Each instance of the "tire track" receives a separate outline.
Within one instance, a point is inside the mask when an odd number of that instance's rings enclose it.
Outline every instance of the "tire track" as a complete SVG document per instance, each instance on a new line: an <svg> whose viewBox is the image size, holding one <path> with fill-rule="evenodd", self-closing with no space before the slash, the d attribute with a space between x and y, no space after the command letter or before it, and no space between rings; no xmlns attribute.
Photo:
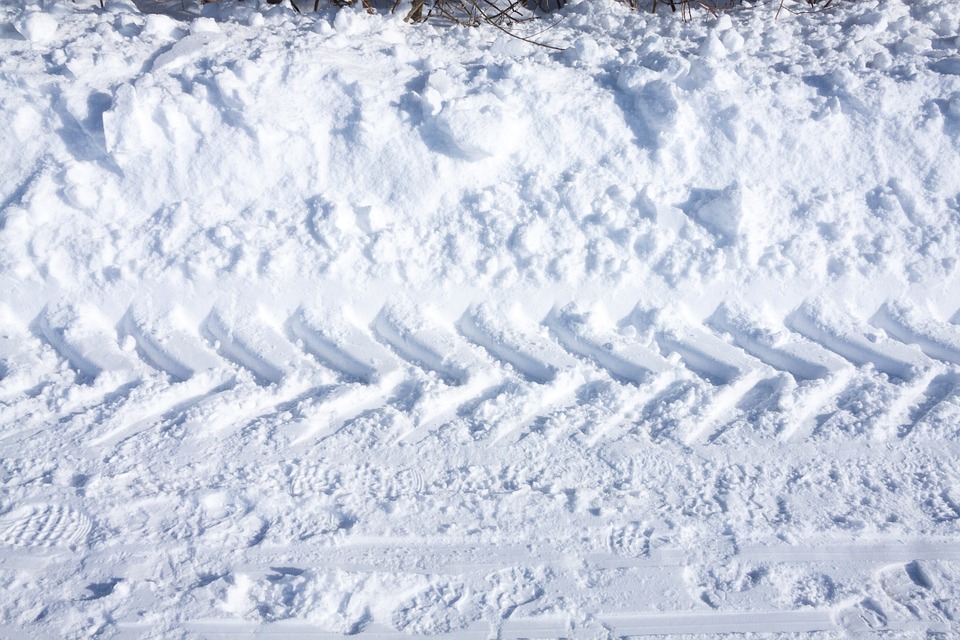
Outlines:
<svg viewBox="0 0 960 640"><path fill-rule="evenodd" d="M498 313L484 305L467 311L459 321L459 332L473 343L481 347L497 359L513 368L524 380L536 384L548 384L554 382L560 373L579 367L579 362L542 333L539 325L522 319L518 322L512 320L507 313Z"/></svg>
<svg viewBox="0 0 960 640"><path fill-rule="evenodd" d="M561 310L554 309L545 320L545 324L564 348L571 353L591 361L606 371L615 379L637 385L643 385L660 375L675 370L673 366L657 353L643 346L636 341L611 329L612 324L599 313L584 313L571 303ZM632 333L636 332L631 325Z"/></svg>
<svg viewBox="0 0 960 640"><path fill-rule="evenodd" d="M26 399L31 399L41 394L43 389L54 384L59 377L58 372L59 361L54 350L28 331L5 305L0 305L0 402L5 406L12 406Z"/></svg>
<svg viewBox="0 0 960 640"><path fill-rule="evenodd" d="M334 319L315 310L301 308L287 320L288 331L300 348L314 356L327 367L339 374L344 383L332 389L328 394L315 398L299 407L303 418L299 422L304 426L293 437L293 444L298 445L324 439L333 435L351 421L364 413L386 405L398 391L406 376L403 363L367 333L351 322Z"/></svg>
<svg viewBox="0 0 960 640"><path fill-rule="evenodd" d="M620 322L607 318L599 307L585 312L573 304L554 309L539 322L516 309L472 306L454 323L431 315L429 311L385 304L367 328L347 311L302 307L282 322L256 310L247 313L215 307L197 327L175 306L130 305L113 330L106 315L84 305L48 305L32 323L33 335L17 332L8 317L0 346L0 372L8 395L0 415L18 427L3 434L5 440L36 427L36 404L54 406L60 420L83 422L86 410L105 408L87 442L94 445L115 444L160 423L179 422L199 431L221 434L293 406L298 417L285 432L297 447L327 438L361 416L390 405L404 417L392 441L396 444L417 444L453 420L466 419L495 444L513 442L574 407L591 405L590 421L581 428L586 446L618 438L647 423L655 440L668 432L684 445L715 444L737 421L753 412L777 423L778 440L795 443L826 437L865 393L883 402L881 411L864 417L874 438L906 437L949 403L957 391L960 335L955 325L934 321L905 303L887 303L870 320L880 333L835 310L807 301L779 323L754 309L733 303L723 303L701 323L675 309L640 305ZM669 416L656 416L672 390L696 395ZM621 390L592 400L597 385L622 385ZM39 364L33 377L14 376L29 361ZM552 440L570 432L553 426L544 434ZM75 375L64 377L53 362L64 362Z"/></svg>
<svg viewBox="0 0 960 640"><path fill-rule="evenodd" d="M121 344L105 315L93 308L64 305L44 308L30 325L31 335L19 333L37 354L29 359L39 363L49 363L44 367L51 374L49 378L37 380L37 386L27 394L22 410L15 409L8 415L16 428L1 434L4 440L17 437L25 437L45 425L66 423L89 412L113 411L136 390L155 376L154 370L138 358L133 343ZM21 346L16 353L19 358L27 357ZM51 371L51 355L59 362Z"/></svg>
<svg viewBox="0 0 960 640"><path fill-rule="evenodd" d="M70 305L56 308L47 307L38 315L33 324L37 335L53 348L77 372L79 380L85 384L92 384L100 376L109 377L117 386L135 381L141 377L144 370L138 359L118 344L116 332L110 330L110 323L94 308L77 308Z"/></svg>
<svg viewBox="0 0 960 640"><path fill-rule="evenodd" d="M165 372L177 381L186 381L201 373L213 370L226 368L225 363L205 345L196 332L191 332L186 322L175 322L182 314L176 307L165 313L156 313L131 305L118 326L122 334L130 336L136 343L140 356L154 368Z"/></svg>
<svg viewBox="0 0 960 640"><path fill-rule="evenodd" d="M408 413L412 420L412 427L397 435L395 442L417 442L435 429L456 418L458 410L478 397L486 395L504 383L504 374L500 368L458 335L429 318L406 309L385 306L372 323L373 333L401 357L425 372L436 376L435 380L421 380Z"/></svg>
<svg viewBox="0 0 960 640"><path fill-rule="evenodd" d="M605 440L616 441L634 429L645 409L670 387L678 382L679 377L675 371L670 371L651 377L648 382L638 385L616 409L607 413L605 417L596 421L585 438L586 446L593 447Z"/></svg>
<svg viewBox="0 0 960 640"><path fill-rule="evenodd" d="M807 340L771 323L763 321L758 315L723 302L706 321L707 325L730 337L734 345L776 370L787 372L799 381L820 380L835 375L850 364L838 357L815 342Z"/></svg>
<svg viewBox="0 0 960 640"><path fill-rule="evenodd" d="M331 384L337 380L336 375L316 362L309 359L279 331L258 314L234 315L215 308L203 323L203 330L222 356L250 372L260 386L267 387L271 385L302 388Z"/></svg>
<svg viewBox="0 0 960 640"><path fill-rule="evenodd" d="M914 347L890 339L885 336L864 328L853 320L822 304L815 306L807 301L787 317L786 322L788 327L812 341L834 352L859 366L872 365L877 371L902 380L911 380L934 366L930 359Z"/></svg>
<svg viewBox="0 0 960 640"><path fill-rule="evenodd" d="M695 419L687 421L675 435L685 445L714 442L737 414L744 400L758 384L778 374L774 369L701 326L697 326L676 312L638 310L631 315L635 324L652 317L656 333L654 337L662 352L675 353L685 367L701 378L707 386L708 391ZM639 326L642 331L648 328Z"/></svg>
<svg viewBox="0 0 960 640"><path fill-rule="evenodd" d="M937 431L932 425L943 425L955 422L947 418L937 418L939 410L949 407L960 408L960 374L949 372L937 376L930 382L921 399L917 401L907 421L901 424L898 435L902 438L914 437L916 431L926 431L928 436Z"/></svg>
<svg viewBox="0 0 960 640"><path fill-rule="evenodd" d="M488 307L480 306L468 310L459 322L460 333L520 375L521 382L480 405L474 414L488 434L492 445L510 444L527 435L533 426L577 402L578 392L597 376L579 360L569 353L550 337L545 326L529 320L517 312L498 312ZM560 433L553 433L551 437L559 437Z"/></svg>
<svg viewBox="0 0 960 640"><path fill-rule="evenodd" d="M885 331L887 335L903 343L914 345L929 357L954 365L960 365L960 326L935 320L902 302L888 302L882 306L870 320L872 325Z"/></svg>

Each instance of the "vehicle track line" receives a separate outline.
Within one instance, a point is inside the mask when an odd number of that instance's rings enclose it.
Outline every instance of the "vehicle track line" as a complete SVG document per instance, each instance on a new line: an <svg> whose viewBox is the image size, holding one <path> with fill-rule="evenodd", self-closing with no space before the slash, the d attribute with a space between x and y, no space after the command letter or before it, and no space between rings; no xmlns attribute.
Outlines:
<svg viewBox="0 0 960 640"><path fill-rule="evenodd" d="M808 301L786 317L785 324L792 330L859 366L870 364L878 371L899 379L910 380L930 368L933 363L918 348L863 331L862 327L852 319L842 316L834 310L816 307Z"/></svg>

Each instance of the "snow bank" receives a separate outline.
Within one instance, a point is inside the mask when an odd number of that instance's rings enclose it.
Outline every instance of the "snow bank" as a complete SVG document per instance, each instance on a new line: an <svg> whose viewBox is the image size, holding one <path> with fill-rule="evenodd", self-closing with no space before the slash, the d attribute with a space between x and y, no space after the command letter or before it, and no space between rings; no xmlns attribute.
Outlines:
<svg viewBox="0 0 960 640"><path fill-rule="evenodd" d="M189 23L120 7L106 13L59 10L60 32L49 13L27 12L15 22L32 38L61 37L50 62L9 40L7 47L21 69L35 69L27 91L8 86L6 108L12 127L8 144L22 152L4 161L4 190L19 207L73 212L57 218L57 233L95 237L113 224L109 238L83 246L54 245L9 264L7 271L45 291L54 280L73 281L72 290L106 298L145 279L175 289L186 275L203 299L218 295L229 277L262 283L293 305L305 285L341 278L336 264L347 264L365 292L396 289L461 292L468 288L554 288L560 297L588 296L599 284L628 298L645 289L692 300L755 282L754 296L789 287L792 300L827 287L879 302L876 289L858 284L880 278L902 293L956 279L958 167L941 161L955 152L957 84L948 9L934 3L911 12L896 2L879 12L868 2L832 15L773 20L766 10L683 23L627 11L616 5L576 4L566 9L564 23L543 37L572 47L561 54L523 44L507 55L498 36L483 30L441 33L351 11L302 17L277 7L262 14L242 4L220 3ZM38 220L28 232L4 239L11 261L42 227ZM151 243L164 245L165 265L141 259ZM35 96L54 102L55 111L42 111ZM165 211L190 211L178 224ZM904 45L913 38L939 46ZM639 44L631 33L652 34Z"/></svg>

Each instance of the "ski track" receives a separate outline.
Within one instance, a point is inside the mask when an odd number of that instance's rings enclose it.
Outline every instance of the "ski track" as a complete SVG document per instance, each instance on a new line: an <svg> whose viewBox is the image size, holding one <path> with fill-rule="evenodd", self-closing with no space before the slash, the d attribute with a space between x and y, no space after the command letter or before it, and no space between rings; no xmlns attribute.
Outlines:
<svg viewBox="0 0 960 640"><path fill-rule="evenodd" d="M315 567L373 577L388 565L392 574L441 585L445 575L456 575L467 584L479 584L520 567L550 566L555 575L545 590L560 588L565 579L578 575L607 576L639 585L652 581L681 584L689 568L706 559L689 549L649 548L650 531L635 525L612 536L611 551L588 553L573 558L567 553L507 544L473 545L464 540L448 540L440 544L428 539L365 539L326 548L309 545L259 546L232 554L232 566L223 574L202 575L180 595L199 597L209 585L237 584L242 580L267 584L296 584ZM440 637L464 638L496 632L507 637L585 637L600 628L610 629L616 637L685 634L765 634L861 631L862 617L846 618L849 604L823 609L788 610L770 607L746 611L694 608L652 612L616 610L617 595L599 590L606 607L586 621L569 615L533 615L522 603L507 617L499 621L466 620ZM960 551L952 542L887 540L840 543L824 540L815 545L743 545L723 560L759 568L779 566L799 575L844 570L865 580L881 571L913 585L915 599L924 600L923 590L936 590L925 573L932 563L960 562ZM27 571L75 570L68 550L90 535L91 519L68 508L37 504L0 517L0 566ZM127 545L93 551L73 577L89 592L88 599L110 596L109 588L99 586L134 582L141 575L150 575L158 560L152 548ZM177 627L207 637L335 637L310 623L283 621L271 624L220 619L215 614L203 620L182 622ZM892 616L874 630L948 633L956 627L950 618L926 622L910 617L893 618L893 610L885 614L880 605L882 590L859 601L881 616ZM412 637L383 626L369 625L354 633L363 638ZM144 633L143 623L120 621L120 635ZM193 551L193 562L203 567L204 557L214 554L216 549L199 547ZM146 602L163 594L145 594ZM642 540L638 546L632 539L638 533ZM641 589L640 599L651 597Z"/></svg>

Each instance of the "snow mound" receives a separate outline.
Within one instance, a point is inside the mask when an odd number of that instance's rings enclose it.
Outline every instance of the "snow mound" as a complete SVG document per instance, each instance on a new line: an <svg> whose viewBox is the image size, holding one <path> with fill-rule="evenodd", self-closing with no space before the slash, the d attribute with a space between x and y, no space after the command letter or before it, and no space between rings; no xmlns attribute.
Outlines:
<svg viewBox="0 0 960 640"><path fill-rule="evenodd" d="M35 11L25 11L14 23L15 28L26 40L41 43L47 42L53 40L56 36L58 28L58 24L55 18L48 14Z"/></svg>
<svg viewBox="0 0 960 640"><path fill-rule="evenodd" d="M471 161L500 156L508 155L519 147L523 141L523 135L527 130L521 114L515 113L499 97L482 94L450 100L434 118L435 125L441 134L446 145L445 153Z"/></svg>

